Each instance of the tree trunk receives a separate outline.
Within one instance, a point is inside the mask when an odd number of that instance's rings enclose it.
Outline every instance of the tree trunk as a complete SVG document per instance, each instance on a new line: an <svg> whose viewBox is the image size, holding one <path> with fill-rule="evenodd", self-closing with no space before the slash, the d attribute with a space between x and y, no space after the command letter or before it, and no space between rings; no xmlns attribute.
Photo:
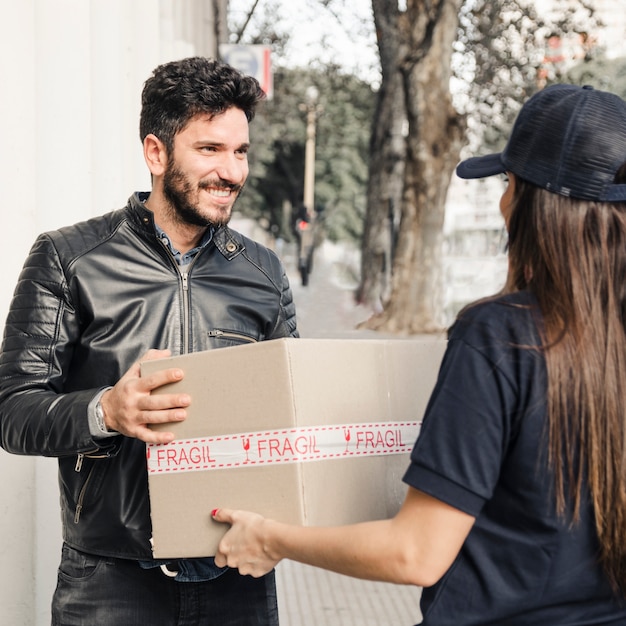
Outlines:
<svg viewBox="0 0 626 626"><path fill-rule="evenodd" d="M389 332L413 334L440 331L443 325L442 239L446 196L453 170L458 160L464 137L465 123L453 108L449 88L452 46L456 33L460 0L408 0L406 12L398 19L400 39L406 43L408 52L400 60L408 128L400 226L394 264L391 296L383 312L364 323L367 327Z"/></svg>
<svg viewBox="0 0 626 626"><path fill-rule="evenodd" d="M388 302L391 292L392 266L400 217L406 147L404 138L406 123L406 114L403 90L403 81L398 62L403 54L403 45L398 36L399 11L396 0L372 0L381 66L382 80L372 127L367 195L367 209L361 248L361 280L357 295L358 301L378 311Z"/></svg>

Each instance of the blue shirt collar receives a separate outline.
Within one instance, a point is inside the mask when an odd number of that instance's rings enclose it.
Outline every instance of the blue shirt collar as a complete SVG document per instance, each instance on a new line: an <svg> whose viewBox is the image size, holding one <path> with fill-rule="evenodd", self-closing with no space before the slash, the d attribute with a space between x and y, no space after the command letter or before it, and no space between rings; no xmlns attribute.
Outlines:
<svg viewBox="0 0 626 626"><path fill-rule="evenodd" d="M214 231L212 226L208 227L198 245L184 254L183 254L174 247L168 235L155 223L155 228L157 236L161 241L169 250L179 265L184 266L189 264L201 249L207 246L212 240Z"/></svg>

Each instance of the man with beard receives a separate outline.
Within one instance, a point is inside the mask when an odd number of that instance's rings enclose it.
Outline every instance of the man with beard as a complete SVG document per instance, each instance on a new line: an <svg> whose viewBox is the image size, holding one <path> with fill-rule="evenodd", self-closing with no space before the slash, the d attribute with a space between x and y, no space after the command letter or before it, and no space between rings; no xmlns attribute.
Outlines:
<svg viewBox="0 0 626 626"><path fill-rule="evenodd" d="M148 359L297 335L294 304L286 275L276 254L227 227L231 211L248 175L249 123L263 94L257 81L217 61L196 57L158 66L143 87L140 133L146 163L152 176L152 191L133 194L123 209L37 237L19 279L8 316L0 360L0 444L10 453L58 457L64 542L57 585L52 604L52 624L66 626L84 624L103 626L168 624L272 625L278 623L274 573L259 579L239 575L236 570L216 567L212 558L163 562L152 559L145 443L168 443L173 433L152 431L151 424L184 420L191 398L184 394L151 394L153 390L182 378L183 372L173 368L141 379L139 362Z"/></svg>

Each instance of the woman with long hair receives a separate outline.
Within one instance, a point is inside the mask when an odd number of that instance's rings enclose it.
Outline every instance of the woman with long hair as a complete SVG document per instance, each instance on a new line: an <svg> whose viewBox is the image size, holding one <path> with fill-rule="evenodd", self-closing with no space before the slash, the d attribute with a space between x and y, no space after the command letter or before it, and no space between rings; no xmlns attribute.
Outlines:
<svg viewBox="0 0 626 626"><path fill-rule="evenodd" d="M247 512L217 509L213 519L233 525L221 541L216 562L255 576L264 574L284 557L356 577L424 586L421 604L424 625L571 625L626 624L626 103L616 95L586 87L555 85L538 92L522 107L503 153L468 159L457 166L458 176L471 179L505 173L509 181L499 204L509 232L509 274L503 293L466 307L451 328L446 352L404 480L409 487L403 507L393 519L333 528L306 528L284 524Z"/></svg>

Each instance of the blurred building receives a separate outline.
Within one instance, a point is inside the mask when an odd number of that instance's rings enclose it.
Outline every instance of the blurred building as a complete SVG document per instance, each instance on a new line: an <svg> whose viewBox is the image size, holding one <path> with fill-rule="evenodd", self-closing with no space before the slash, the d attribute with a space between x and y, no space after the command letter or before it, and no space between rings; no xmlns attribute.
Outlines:
<svg viewBox="0 0 626 626"><path fill-rule="evenodd" d="M594 0L594 4L596 11L602 22L602 26L597 33L592 33L597 39L598 45L604 50L604 54L609 58L626 57L626 11L624 6L621 2L614 0Z"/></svg>
<svg viewBox="0 0 626 626"><path fill-rule="evenodd" d="M504 187L499 177L474 180L462 180L454 175L448 193L444 231L444 256L445 323L449 325L462 307L479 298L494 294L501 290L505 283L508 263L506 251L506 235L504 222L499 209L499 199Z"/></svg>

